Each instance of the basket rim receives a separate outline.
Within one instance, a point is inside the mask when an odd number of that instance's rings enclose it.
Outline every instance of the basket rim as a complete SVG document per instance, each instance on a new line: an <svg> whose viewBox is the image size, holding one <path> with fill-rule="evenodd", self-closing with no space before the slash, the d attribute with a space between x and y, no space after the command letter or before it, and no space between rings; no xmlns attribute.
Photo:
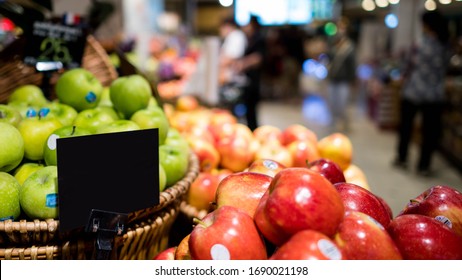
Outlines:
<svg viewBox="0 0 462 280"><path fill-rule="evenodd" d="M189 189L191 184L199 174L199 162L197 156L191 151L189 155L188 169L184 177L173 185L163 190L159 195L159 204L152 207L133 212L129 214L128 223L132 223L148 216L156 213L156 212L165 208L175 201L182 199ZM49 232L51 233L58 232L59 226L59 219L36 219L30 220L24 219L17 221L10 220L0 221L0 233L10 234L14 232L26 233L29 232Z"/></svg>

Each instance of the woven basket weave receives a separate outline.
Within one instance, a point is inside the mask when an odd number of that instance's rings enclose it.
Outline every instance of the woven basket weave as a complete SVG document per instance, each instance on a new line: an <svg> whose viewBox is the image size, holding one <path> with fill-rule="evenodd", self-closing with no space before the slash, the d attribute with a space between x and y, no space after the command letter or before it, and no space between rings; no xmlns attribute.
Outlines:
<svg viewBox="0 0 462 280"><path fill-rule="evenodd" d="M172 186L160 193L160 205L129 214L128 231L123 235L115 238L113 248L113 259L151 259L158 253L167 248L171 229L180 211L180 206L184 200L184 196L199 173L199 163L195 154L190 154L188 171L184 178ZM23 260L48 259L91 259L94 247L94 240L93 235L85 234L61 238L58 230L59 220L48 220L20 221L14 222L10 221L0 221L0 247L6 246L0 249L0 260L18 259Z"/></svg>

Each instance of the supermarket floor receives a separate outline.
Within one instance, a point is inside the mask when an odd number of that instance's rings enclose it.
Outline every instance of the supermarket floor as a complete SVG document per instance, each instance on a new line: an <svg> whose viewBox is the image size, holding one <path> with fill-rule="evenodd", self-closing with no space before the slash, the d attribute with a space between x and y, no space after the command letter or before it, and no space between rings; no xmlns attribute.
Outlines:
<svg viewBox="0 0 462 280"><path fill-rule="evenodd" d="M396 135L394 131L380 129L365 112L364 106L360 106L360 103L352 102L349 108L349 114L351 119L349 131L343 131L351 139L354 150L353 162L363 170L367 177L371 190L385 199L390 205L395 215L404 207L409 200L433 185L447 185L452 186L462 191L462 175L458 170L448 163L444 157L438 153L434 157L433 165L434 173L432 177L418 177L411 168L407 171L394 168L391 164L394 154ZM304 96L287 99L266 99L259 104L259 125L269 124L274 125L282 129L293 123L300 123L314 130L320 138L334 131L325 123L329 116L322 104L322 99ZM417 157L417 148L414 144L410 151L410 163L414 163Z"/></svg>

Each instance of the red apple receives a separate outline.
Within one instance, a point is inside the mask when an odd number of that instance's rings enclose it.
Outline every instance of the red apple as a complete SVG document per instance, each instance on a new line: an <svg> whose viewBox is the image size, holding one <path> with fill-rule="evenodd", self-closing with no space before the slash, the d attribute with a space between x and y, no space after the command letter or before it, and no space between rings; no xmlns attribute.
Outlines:
<svg viewBox="0 0 462 280"><path fill-rule="evenodd" d="M379 199L371 192L361 187L354 184L348 183L342 182L344 183L338 183L334 185L338 192L339 192L345 207L345 211L358 211L366 214L370 216L380 223L383 227L387 227L391 220L389 212Z"/></svg>
<svg viewBox="0 0 462 280"><path fill-rule="evenodd" d="M187 199L187 203L195 207L199 210L204 210L208 211L210 209L211 205L215 200L216 193L218 186L219 182L217 176L213 174L206 172L200 172L196 178L192 183L188 191Z"/></svg>
<svg viewBox="0 0 462 280"><path fill-rule="evenodd" d="M365 174L360 167L352 163L347 167L347 169L343 171L345 178L346 182L355 184L366 189L370 191L371 189L368 182L367 178Z"/></svg>
<svg viewBox="0 0 462 280"><path fill-rule="evenodd" d="M333 184L344 182L346 182L346 180L343 172L337 164L329 159L328 159L323 158L312 161L311 160L308 164L308 168L310 169L318 172L331 182Z"/></svg>
<svg viewBox="0 0 462 280"><path fill-rule="evenodd" d="M251 164L248 169L249 172L254 172L268 175L272 177L273 177L280 171L286 168L286 166L274 160L268 159L255 159Z"/></svg>
<svg viewBox="0 0 462 280"><path fill-rule="evenodd" d="M386 230L382 225L370 216L364 213L356 211L346 211L345 216L336 233L334 239L335 243L342 249L347 259L356 260L398 260L402 259L401 254Z"/></svg>
<svg viewBox="0 0 462 280"><path fill-rule="evenodd" d="M320 155L317 148L316 144L309 140L296 140L287 145L287 146L292 158L293 163L292 166L297 167L306 167L308 163L316 160L320 158Z"/></svg>
<svg viewBox="0 0 462 280"><path fill-rule="evenodd" d="M284 233L282 229L276 225L272 224L269 220L265 211L266 205L267 200L269 196L269 188L262 197L257 207L255 212L254 219L256 225L258 229L267 241L277 246L279 246L283 244L290 238L289 234Z"/></svg>
<svg viewBox="0 0 462 280"><path fill-rule="evenodd" d="M153 258L153 260L174 260L175 258L175 252L177 247L175 245L174 247L170 247L162 251Z"/></svg>
<svg viewBox="0 0 462 280"><path fill-rule="evenodd" d="M175 104L175 108L180 111L190 111L198 109L200 105L199 102L195 96L189 95L181 95L183 96L179 96Z"/></svg>
<svg viewBox="0 0 462 280"><path fill-rule="evenodd" d="M216 146L218 151L220 155L220 166L224 168L228 169L234 172L239 172L245 170L250 164L254 159L254 153L251 152L251 140L238 134L236 134L223 138L219 139Z"/></svg>
<svg viewBox="0 0 462 280"><path fill-rule="evenodd" d="M418 214L406 214L394 218L387 229L392 238L400 251L404 259L413 260L462 260L462 238L447 226L431 217Z"/></svg>
<svg viewBox="0 0 462 280"><path fill-rule="evenodd" d="M269 187L269 194L264 211L265 211L268 219L271 223L282 229L285 234L292 235L299 231L306 229L313 229L325 234L331 236L335 233L340 222L342 221L344 213L344 206L340 194L330 182L324 177L318 173L307 168L295 167L291 167L280 171L273 179Z"/></svg>
<svg viewBox="0 0 462 280"><path fill-rule="evenodd" d="M276 251L269 259L272 260L341 260L345 258L340 249L329 237L319 232L312 230L304 230L296 233L286 242L280 247Z"/></svg>
<svg viewBox="0 0 462 280"><path fill-rule="evenodd" d="M389 204L381 197L377 195L376 196L381 202L386 209L390 217L390 219L393 219L394 217L393 212Z"/></svg>
<svg viewBox="0 0 462 280"><path fill-rule="evenodd" d="M428 189L409 202L401 212L399 215L410 214L419 214L429 216L444 223L462 237L462 193L452 187L439 185L438 186L434 186Z"/></svg>
<svg viewBox="0 0 462 280"><path fill-rule="evenodd" d="M337 163L344 172L352 162L353 150L352 144L349 138L345 134L339 133L334 133L329 135L328 135L318 141L318 149L321 157L329 159Z"/></svg>
<svg viewBox="0 0 462 280"><path fill-rule="evenodd" d="M260 260L267 259L267 254L265 244L259 233L251 216L236 207L230 206L222 206L205 216L193 229L189 241L189 247L192 259L199 260Z"/></svg>
<svg viewBox="0 0 462 280"><path fill-rule="evenodd" d="M197 155L199 162L200 171L205 172L209 172L213 169L217 168L220 162L220 155L218 151L213 144L205 140L192 136L186 138L192 151Z"/></svg>
<svg viewBox="0 0 462 280"><path fill-rule="evenodd" d="M188 234L182 239L178 245L174 255L174 259L177 260L191 260L191 256L189 248L189 242L190 234Z"/></svg>
<svg viewBox="0 0 462 280"><path fill-rule="evenodd" d="M226 205L233 206L242 210L254 218L255 211L261 198L268 188L273 178L271 176L264 174L252 172L240 172L229 175L221 181L217 188L215 201L218 208Z"/></svg>
<svg viewBox="0 0 462 280"><path fill-rule="evenodd" d="M258 127L253 131L253 133L255 138L262 144L275 141L276 142L280 143L280 138L282 133L281 129L275 126L271 125L263 125Z"/></svg>
<svg viewBox="0 0 462 280"><path fill-rule="evenodd" d="M283 165L287 167L291 167L293 163L292 155L288 148L278 143L280 142L268 142L268 143L261 145L259 149L256 151L254 159L257 160L268 159L276 161Z"/></svg>
<svg viewBox="0 0 462 280"><path fill-rule="evenodd" d="M288 145L294 141L299 140L307 140L312 142L313 143L317 143L317 137L315 133L311 130L304 126L300 124L293 124L283 129L280 137L280 141L283 145L287 146Z"/></svg>

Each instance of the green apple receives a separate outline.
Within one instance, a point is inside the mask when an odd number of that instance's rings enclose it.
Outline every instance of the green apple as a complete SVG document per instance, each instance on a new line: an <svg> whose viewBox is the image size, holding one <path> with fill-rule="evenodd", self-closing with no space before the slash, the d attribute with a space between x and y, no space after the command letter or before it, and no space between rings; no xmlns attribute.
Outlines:
<svg viewBox="0 0 462 280"><path fill-rule="evenodd" d="M163 168L166 174L166 186L168 187L173 185L184 177L187 171L188 167L188 154L183 151L182 147L168 145L164 144L164 145L159 146L159 161Z"/></svg>
<svg viewBox="0 0 462 280"><path fill-rule="evenodd" d="M12 101L14 102L9 102L7 105L14 108L15 109L19 112L22 119L27 117L29 111L35 111L36 114L40 109L42 107L37 106L33 106L25 102L17 101Z"/></svg>
<svg viewBox="0 0 462 280"><path fill-rule="evenodd" d="M116 120L111 123L99 127L96 131L97 134L108 133L116 132L131 131L140 130L140 128L135 122L128 120Z"/></svg>
<svg viewBox="0 0 462 280"><path fill-rule="evenodd" d="M26 84L28 85L23 85L16 88L11 94L8 99L8 103L15 102L20 102L25 103L31 106L41 107L46 105L48 102L42 90L38 86L30 84Z"/></svg>
<svg viewBox="0 0 462 280"><path fill-rule="evenodd" d="M43 148L49 136L57 129L63 126L61 122L55 116L43 114L39 113L39 115L34 117L30 117L22 120L18 126L18 129L21 134L24 141L24 155L27 159L36 161L43 159Z"/></svg>
<svg viewBox="0 0 462 280"><path fill-rule="evenodd" d="M110 112L96 108L92 109L87 109L80 112L78 114L74 121L73 125L86 129L92 133L96 133L98 127L111 123L118 119Z"/></svg>
<svg viewBox="0 0 462 280"><path fill-rule="evenodd" d="M135 122L139 125L141 129L158 128L159 145L162 145L165 141L169 128L169 122L163 110L159 107L153 107L149 109L143 109L139 110L132 115L131 120Z"/></svg>
<svg viewBox="0 0 462 280"><path fill-rule="evenodd" d="M167 179L165 170L162 165L162 164L159 163L159 191L162 192L166 187L167 183Z"/></svg>
<svg viewBox="0 0 462 280"><path fill-rule="evenodd" d="M98 104L98 107L104 106L107 107L113 107L113 104L110 98L110 92L109 87L104 87L102 92L100 100Z"/></svg>
<svg viewBox="0 0 462 280"><path fill-rule="evenodd" d="M103 89L101 82L97 79L95 75L87 70L82 68L76 68L67 71L58 78L55 88L56 94L60 102L71 106L79 112L86 109L94 108L98 105Z"/></svg>
<svg viewBox="0 0 462 280"><path fill-rule="evenodd" d="M23 138L19 130L14 126L8 123L4 122L0 122L0 141L1 145L0 152L0 171L8 172L14 169L20 164L23 159L25 146Z"/></svg>
<svg viewBox="0 0 462 280"><path fill-rule="evenodd" d="M93 109L97 111L102 111L108 113L112 116L114 120L117 120L121 118L120 114L118 112L117 113L113 107L103 106L99 106L101 107L97 107Z"/></svg>
<svg viewBox="0 0 462 280"><path fill-rule="evenodd" d="M190 147L188 142L186 139L176 128L170 127L167 133L167 136L165 142L163 143L170 146L179 147L185 154L189 154L190 150Z"/></svg>
<svg viewBox="0 0 462 280"><path fill-rule="evenodd" d="M120 112L124 115L126 119L130 119L131 117L136 111L147 108L149 100L152 95L152 91L149 82L145 78L140 75L135 74L135 75L126 76L117 78L110 86L110 98L113 105L116 110Z"/></svg>
<svg viewBox="0 0 462 280"><path fill-rule="evenodd" d="M57 165L57 139L62 138L80 136L88 135L93 134L86 129L81 127L77 127L73 125L69 125L61 127L56 130L49 136L44 144L43 149L44 160L47 165Z"/></svg>
<svg viewBox="0 0 462 280"><path fill-rule="evenodd" d="M22 119L20 112L15 108L11 106L3 104L0 104L0 122L6 122L11 124L15 126L17 126Z"/></svg>
<svg viewBox="0 0 462 280"><path fill-rule="evenodd" d="M58 218L58 198L57 175L57 166L47 166L35 172L26 179L20 190L19 196L21 208L22 208L27 216L32 219L54 219Z"/></svg>
<svg viewBox="0 0 462 280"><path fill-rule="evenodd" d="M151 96L149 100L149 102L147 108L149 109L155 107L159 107L159 103L157 101L154 96Z"/></svg>
<svg viewBox="0 0 462 280"><path fill-rule="evenodd" d="M52 102L47 105L47 108L51 109L50 110L50 114L56 116L58 119L63 125L63 126L67 126L72 125L72 124L78 113L74 108L66 104L61 103L57 102Z"/></svg>
<svg viewBox="0 0 462 280"><path fill-rule="evenodd" d="M45 167L45 165L35 162L26 162L21 165L17 168L16 169L14 173L14 176L21 186L22 186L25 180L36 171L37 171Z"/></svg>
<svg viewBox="0 0 462 280"><path fill-rule="evenodd" d="M20 185L14 177L8 173L4 172L0 172L0 221L2 221L10 219L15 220L19 216L21 212L19 198L19 193Z"/></svg>

